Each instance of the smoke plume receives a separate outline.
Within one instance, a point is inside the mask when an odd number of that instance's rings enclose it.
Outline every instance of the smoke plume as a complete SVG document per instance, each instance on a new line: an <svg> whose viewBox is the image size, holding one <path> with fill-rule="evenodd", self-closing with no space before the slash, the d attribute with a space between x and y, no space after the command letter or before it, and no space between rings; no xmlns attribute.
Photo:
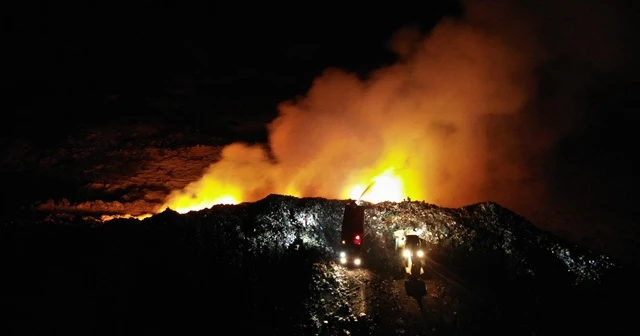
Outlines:
<svg viewBox="0 0 640 336"><path fill-rule="evenodd" d="M586 108L578 99L591 87L592 74L608 72L622 73L620 54L624 54L625 31L620 28L622 19L612 20L613 14L589 1L548 2L466 1L464 18L445 18L426 34L411 26L398 32L388 44L398 57L396 64L374 70L365 79L341 69L331 68L316 78L306 96L280 104L278 117L268 126L271 141L264 147L238 143L225 148L222 160L212 165L202 179L169 196L167 205L186 195L198 198L212 188L227 191L244 201L252 201L273 193L334 198L344 198L347 186L366 182L389 168L403 177L407 196L444 206L459 206L481 201L495 201L526 214L554 191L548 171L557 143L579 128Z"/></svg>

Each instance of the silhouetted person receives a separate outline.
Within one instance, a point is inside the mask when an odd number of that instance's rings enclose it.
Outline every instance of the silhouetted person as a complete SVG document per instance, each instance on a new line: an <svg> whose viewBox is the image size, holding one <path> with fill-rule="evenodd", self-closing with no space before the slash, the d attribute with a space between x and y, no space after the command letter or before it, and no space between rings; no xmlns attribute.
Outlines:
<svg viewBox="0 0 640 336"><path fill-rule="evenodd" d="M289 244L290 261L293 267L297 268L301 266L304 261L306 256L304 242L302 237L298 236L290 246Z"/></svg>
<svg viewBox="0 0 640 336"><path fill-rule="evenodd" d="M426 286L424 282L416 276L409 276L409 280L405 281L405 290L406 294L416 300L421 310L423 310L422 299L427 293Z"/></svg>
<svg viewBox="0 0 640 336"><path fill-rule="evenodd" d="M290 248L294 251L304 251L304 241L299 235L290 246Z"/></svg>

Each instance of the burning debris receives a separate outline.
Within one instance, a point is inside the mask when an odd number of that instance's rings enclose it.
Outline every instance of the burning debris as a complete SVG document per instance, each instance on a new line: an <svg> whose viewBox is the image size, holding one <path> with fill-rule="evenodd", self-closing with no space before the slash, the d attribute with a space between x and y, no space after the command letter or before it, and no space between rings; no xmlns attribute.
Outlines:
<svg viewBox="0 0 640 336"><path fill-rule="evenodd" d="M145 219L114 219L91 229L85 226L82 230L87 249L81 252L93 261L92 268L76 270L101 281L94 284L99 292L120 291L129 297L133 304L150 309L141 319L167 317L175 313L182 321L190 315L203 316L219 309L196 310L195 306L216 302L220 291L234 294L235 299L224 304L226 313L220 316L207 315L206 319L219 326L228 324L234 311L242 311L245 324L232 326L236 330L248 331L258 325L260 330L302 335L341 334L365 335L388 334L389 330L420 328L420 315L407 315L406 309L416 303L403 303L406 295L391 277L397 264L393 232L409 227L428 243L426 276L427 290L426 312L431 312L442 328L467 333L476 325L506 318L517 304L517 320L527 322L513 327L532 332L544 331L534 316L548 316L540 302L555 302L546 293L549 287L558 288L552 293L580 291L591 286L597 286L619 267L606 257L566 243L537 229L523 218L494 203L482 203L460 208L443 208L423 202L384 202L366 208L363 246L364 270L349 270L336 264L344 210L349 201L271 195L257 202L234 205L217 205L204 210L182 214L169 210ZM36 228L55 231L56 224L4 224L3 238L12 239L31 231L27 239L38 241ZM493 312L479 306L475 297L492 298L502 292ZM26 241L24 248L56 254L51 241L40 247ZM103 298L99 305L110 308L112 298ZM10 273L17 279L30 275L15 270ZM123 319L112 310L104 318ZM431 310L434 304L445 305L439 313ZM12 300L21 300L23 294L18 289ZM512 296L521 297L519 302L507 301ZM74 229L66 229L69 236Z"/></svg>

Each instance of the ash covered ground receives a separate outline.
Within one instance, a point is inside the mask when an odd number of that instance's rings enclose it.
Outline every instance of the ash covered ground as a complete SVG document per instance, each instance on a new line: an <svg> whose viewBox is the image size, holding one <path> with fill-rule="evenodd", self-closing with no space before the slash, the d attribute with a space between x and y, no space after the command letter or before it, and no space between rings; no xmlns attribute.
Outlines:
<svg viewBox="0 0 640 336"><path fill-rule="evenodd" d="M458 209L443 208L422 202L381 203L365 210L364 265L359 269L348 269L335 263L345 201L272 195L258 202L219 206L182 215L169 210L147 219L117 219L105 223L58 213L34 215L31 219L5 217L0 234L5 278L3 305L8 308L9 334L151 334L171 332L190 333L219 330L300 335L468 335L482 333L518 335L583 334L635 334L632 322L635 312L637 277L608 257L567 242L540 230L513 212L494 203L481 203ZM394 276L397 265L392 232L406 226L424 230L421 237L429 243L427 268L423 279L428 293L422 297L409 297L404 290L404 280ZM304 239L304 250L290 249L297 235Z"/></svg>

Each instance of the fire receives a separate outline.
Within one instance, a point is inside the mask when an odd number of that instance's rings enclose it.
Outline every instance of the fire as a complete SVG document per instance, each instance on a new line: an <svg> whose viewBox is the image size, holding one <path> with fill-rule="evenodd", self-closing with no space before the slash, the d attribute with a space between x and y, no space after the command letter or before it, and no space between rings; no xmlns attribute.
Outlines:
<svg viewBox="0 0 640 336"><path fill-rule="evenodd" d="M127 214L123 215L105 215L101 216L100 220L104 222L114 219L118 219L119 218L124 219L128 219L132 218L140 220L151 217L154 214L145 214L137 216Z"/></svg>
<svg viewBox="0 0 640 336"><path fill-rule="evenodd" d="M204 184L194 184L198 187L193 192L177 191L171 194L158 212L161 212L169 208L179 213L202 210L220 204L238 204L245 201L255 201L260 198L267 196L266 192L262 194L257 194L247 199L247 193L243 191L239 183L237 187L221 183L215 177ZM387 201L399 202L406 198L403 178L395 173L392 168L387 170L371 179L361 181L372 181L368 184L358 184L346 188L341 198L357 199L375 203ZM300 193L295 185L288 184L283 191L272 190L276 193L298 197L311 196Z"/></svg>
<svg viewBox="0 0 640 336"><path fill-rule="evenodd" d="M254 201L258 199L244 199L242 189L239 187L226 186L216 181L210 181L209 186L200 186L195 193L175 192L169 197L167 202L161 207L159 213L169 208L179 213L185 213L205 209L220 204L238 204L244 201ZM360 184L350 187L344 189L348 191L342 194L343 198L355 199L367 201L373 203L378 203L386 201L399 202L406 198L403 178L393 173L393 169L388 169L384 172L374 177L368 185ZM289 185L281 194L296 196L301 196L296 187ZM260 197L267 196L262 194Z"/></svg>
<svg viewBox="0 0 640 336"><path fill-rule="evenodd" d="M367 186L361 185L357 185L351 188L348 196L350 199L361 200L373 203L378 203L386 201L399 202L406 198L405 196L403 182L401 178L392 174L392 170L387 170L386 172L374 178L372 182Z"/></svg>
<svg viewBox="0 0 640 336"><path fill-rule="evenodd" d="M209 191L208 193L191 196L187 195L179 195L168 202L161 208L161 212L169 208L179 213L183 214L192 211L196 211L212 207L212 206L220 204L238 204L240 203L236 197L230 195L216 196L214 191ZM207 197L211 195L211 199Z"/></svg>
<svg viewBox="0 0 640 336"><path fill-rule="evenodd" d="M365 76L333 68L327 69L315 79L307 94L278 104L278 116L267 125L268 143L258 145L236 142L222 148L221 158L207 168L198 180L170 193L158 210L171 209L181 213L209 208L214 205L257 201L271 194L338 199L358 199L376 203L387 201L398 202L408 198L451 207L487 200L513 199L513 192L541 190L536 183L536 171L530 172L532 153L521 149L529 141L528 131L523 133L523 120L517 114L528 110L537 67L522 38L513 30L495 31L500 25L488 21L480 7L473 7L467 19L444 19L427 34L409 29L395 37L390 46L398 55L398 62L373 71ZM496 17L496 22L501 23L503 17Z"/></svg>
<svg viewBox="0 0 640 336"><path fill-rule="evenodd" d="M265 196L268 191L258 188L270 178L269 174L272 170L272 165L267 158L263 147L240 144L231 144L223 149L221 155L221 161L211 165L200 180L191 183L181 190L174 190L167 198L159 210L161 212L168 208L179 213L202 210L220 204L237 204L248 201L253 201Z"/></svg>

